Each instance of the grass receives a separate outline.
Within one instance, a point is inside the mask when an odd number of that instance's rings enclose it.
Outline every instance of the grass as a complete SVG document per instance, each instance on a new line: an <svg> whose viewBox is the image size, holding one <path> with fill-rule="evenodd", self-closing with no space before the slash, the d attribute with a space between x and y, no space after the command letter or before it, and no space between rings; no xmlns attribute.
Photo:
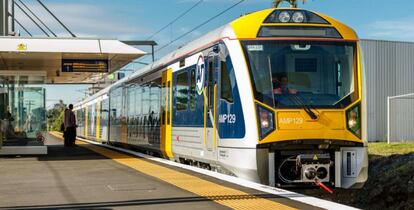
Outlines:
<svg viewBox="0 0 414 210"><path fill-rule="evenodd" d="M414 152L414 143L395 143L389 144L382 142L376 142L374 143L369 143L368 147L368 151L370 155L386 156L395 155L403 155L407 154L412 153Z"/></svg>

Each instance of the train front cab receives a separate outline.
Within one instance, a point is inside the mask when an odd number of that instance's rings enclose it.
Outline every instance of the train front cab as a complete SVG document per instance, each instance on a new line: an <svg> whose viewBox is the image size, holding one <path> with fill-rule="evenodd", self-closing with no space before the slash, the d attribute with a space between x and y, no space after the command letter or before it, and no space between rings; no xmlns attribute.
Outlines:
<svg viewBox="0 0 414 210"><path fill-rule="evenodd" d="M288 9L270 9L240 18L232 24L242 46L249 71L255 103L259 139L257 147L257 166L261 181L272 185L284 186L313 185L319 181L332 186L344 188L361 188L367 179L368 167L366 133L366 107L361 53L357 35L352 29L329 17L304 10Z"/></svg>

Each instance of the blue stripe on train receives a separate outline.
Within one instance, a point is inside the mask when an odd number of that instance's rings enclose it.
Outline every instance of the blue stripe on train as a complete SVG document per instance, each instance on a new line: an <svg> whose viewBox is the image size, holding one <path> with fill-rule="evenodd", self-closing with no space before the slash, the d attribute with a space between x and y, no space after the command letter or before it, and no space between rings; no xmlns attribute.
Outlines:
<svg viewBox="0 0 414 210"><path fill-rule="evenodd" d="M243 138L245 135L245 125L243 111L241 103L240 95L238 89L238 85L236 81L234 69L231 59L229 55L227 55L225 61L225 65L227 66L227 70L231 81L233 98L233 103L229 103L225 100L221 99L218 106L218 131L220 138L224 139L227 138Z"/></svg>

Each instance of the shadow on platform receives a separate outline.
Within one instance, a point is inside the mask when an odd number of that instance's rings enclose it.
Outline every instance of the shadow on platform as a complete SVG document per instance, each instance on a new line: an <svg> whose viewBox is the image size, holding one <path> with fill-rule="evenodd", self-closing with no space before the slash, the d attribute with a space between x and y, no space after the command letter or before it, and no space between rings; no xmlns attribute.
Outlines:
<svg viewBox="0 0 414 210"><path fill-rule="evenodd" d="M105 159L109 159L88 149L80 146L68 147L66 147L62 145L48 145L48 154L46 155L37 157L39 161L52 161L73 160L90 160Z"/></svg>
<svg viewBox="0 0 414 210"><path fill-rule="evenodd" d="M117 207L140 206L151 205L168 204L181 203L202 202L214 200L241 200L250 199L252 200L260 198L265 198L269 199L276 198L280 198L279 196L268 194L252 194L250 195L232 195L218 196L214 196L210 198L197 196L187 197L165 198L144 199L138 200L117 201L109 202L78 203L72 204L41 205L23 206L14 206L4 207L0 208L1 209L9 209L13 210L22 209L32 210L37 209L100 209L100 210L116 208Z"/></svg>

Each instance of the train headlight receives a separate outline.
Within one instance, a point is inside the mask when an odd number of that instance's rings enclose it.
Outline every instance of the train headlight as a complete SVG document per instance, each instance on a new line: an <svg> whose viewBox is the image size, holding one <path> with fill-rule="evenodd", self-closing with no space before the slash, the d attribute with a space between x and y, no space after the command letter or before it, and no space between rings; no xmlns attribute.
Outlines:
<svg viewBox="0 0 414 210"><path fill-rule="evenodd" d="M280 22L285 23L289 22L291 18L291 17L290 13L286 11L282 11L279 15L278 17Z"/></svg>
<svg viewBox="0 0 414 210"><path fill-rule="evenodd" d="M304 19L304 14L301 12L294 12L292 18L293 22L297 23L301 23L303 22L305 18Z"/></svg>
<svg viewBox="0 0 414 210"><path fill-rule="evenodd" d="M355 106L348 110L347 110L346 114L347 124L347 128L358 137L361 137L361 113L360 106L359 104Z"/></svg>
<svg viewBox="0 0 414 210"><path fill-rule="evenodd" d="M262 139L272 132L275 128L274 121L274 116L272 111L259 105L257 105L258 120L259 125L260 137Z"/></svg>

